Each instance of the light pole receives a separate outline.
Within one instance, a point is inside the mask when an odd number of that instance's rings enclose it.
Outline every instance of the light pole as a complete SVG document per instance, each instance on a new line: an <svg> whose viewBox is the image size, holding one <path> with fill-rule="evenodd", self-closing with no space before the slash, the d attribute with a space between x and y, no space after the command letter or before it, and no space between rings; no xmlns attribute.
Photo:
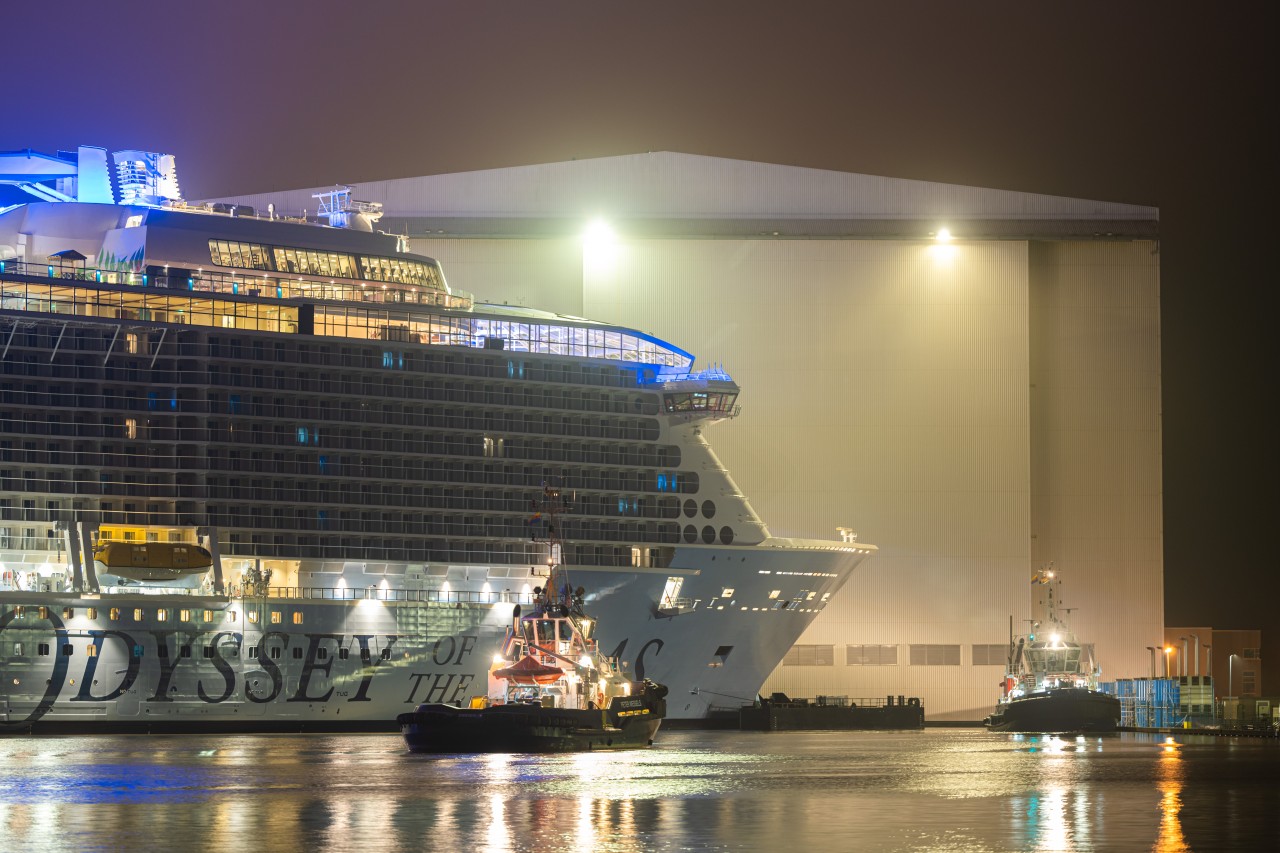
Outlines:
<svg viewBox="0 0 1280 853"><path fill-rule="evenodd" d="M1153 681L1156 675L1155 658L1156 647L1148 646L1147 649L1150 653L1150 676Z"/></svg>

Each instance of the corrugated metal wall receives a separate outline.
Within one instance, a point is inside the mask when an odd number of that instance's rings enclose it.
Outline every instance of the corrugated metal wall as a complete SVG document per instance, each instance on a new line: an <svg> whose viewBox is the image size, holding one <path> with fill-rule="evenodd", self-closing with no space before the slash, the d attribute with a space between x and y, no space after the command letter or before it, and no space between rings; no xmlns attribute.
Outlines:
<svg viewBox="0 0 1280 853"><path fill-rule="evenodd" d="M419 240L414 248L441 259L451 283L492 301L511 301L624 324L659 335L697 354L700 366L720 361L743 387L743 417L711 427L708 438L774 535L834 538L836 526L850 526L881 552L835 599L799 642L835 646L835 666L779 667L763 689L799 695L920 696L930 718L979 719L991 710L1002 667L972 664L971 645L1005 643L1012 615L1019 631L1030 614L1030 574L1050 559L1066 574L1064 593L1082 642L1094 643L1106 678L1146 675L1147 647L1162 637L1158 260L1146 242L957 243L948 248L902 241L804 240L624 240L609 263L585 263L577 240ZM896 666L846 666L847 644L897 645ZM959 645L960 665L912 666L911 644Z"/></svg>
<svg viewBox="0 0 1280 853"><path fill-rule="evenodd" d="M1063 592L1076 632L1084 642L1093 642L1106 679L1148 675L1150 646L1160 644L1163 636L1163 587L1159 289L1159 265L1154 242L1051 242L1033 244L1031 253L1032 555L1036 565L1053 560L1063 572Z"/></svg>

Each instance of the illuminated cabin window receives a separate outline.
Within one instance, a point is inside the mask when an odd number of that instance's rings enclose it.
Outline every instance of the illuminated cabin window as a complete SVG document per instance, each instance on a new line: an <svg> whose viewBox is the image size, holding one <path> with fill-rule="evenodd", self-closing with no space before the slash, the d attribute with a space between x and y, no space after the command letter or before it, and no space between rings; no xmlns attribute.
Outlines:
<svg viewBox="0 0 1280 853"><path fill-rule="evenodd" d="M179 611L179 621L186 622L191 622L191 610L183 609Z"/></svg>
<svg viewBox="0 0 1280 853"><path fill-rule="evenodd" d="M136 622L141 622L143 618L143 610L140 608L135 608L133 611L133 620Z"/></svg>
<svg viewBox="0 0 1280 853"><path fill-rule="evenodd" d="M767 597L772 600L777 599L780 595L780 590L772 590Z"/></svg>
<svg viewBox="0 0 1280 853"><path fill-rule="evenodd" d="M111 607L109 611L108 617L110 621L119 621L121 612L119 607Z"/></svg>
<svg viewBox="0 0 1280 853"><path fill-rule="evenodd" d="M247 615L248 621L254 624L258 623L259 619L259 613L256 611L250 611Z"/></svg>
<svg viewBox="0 0 1280 853"><path fill-rule="evenodd" d="M137 354L139 350L139 336L135 333L127 333L125 336L125 350L131 354Z"/></svg>
<svg viewBox="0 0 1280 853"><path fill-rule="evenodd" d="M292 620L293 624L298 625L303 624L303 613L300 611L295 611L292 615Z"/></svg>
<svg viewBox="0 0 1280 853"><path fill-rule="evenodd" d="M679 606L677 604L684 579L681 577L668 577L664 589L661 599L660 607L664 609L671 609Z"/></svg>
<svg viewBox="0 0 1280 853"><path fill-rule="evenodd" d="M89 607L86 611L87 618L91 620L97 620L97 609L93 607Z"/></svg>
<svg viewBox="0 0 1280 853"><path fill-rule="evenodd" d="M203 621L207 623L214 621L214 612L211 610L203 610Z"/></svg>
<svg viewBox="0 0 1280 853"><path fill-rule="evenodd" d="M62 613L64 619L70 619L74 617L74 608L68 607L64 607Z"/></svg>
<svg viewBox="0 0 1280 853"><path fill-rule="evenodd" d="M20 605L14 608L14 612L15 618L23 618L25 611L25 607Z"/></svg>
<svg viewBox="0 0 1280 853"><path fill-rule="evenodd" d="M137 439L137 420L134 418L126 418L124 422L124 436L129 439Z"/></svg>
<svg viewBox="0 0 1280 853"><path fill-rule="evenodd" d="M98 649L97 645L92 643L86 646L86 655L91 658L96 657L98 653Z"/></svg>
<svg viewBox="0 0 1280 853"><path fill-rule="evenodd" d="M49 608L46 606L39 606L38 611L38 617L41 619L48 619Z"/></svg>
<svg viewBox="0 0 1280 853"><path fill-rule="evenodd" d="M726 598L732 598L735 593L735 588L724 588L722 591L721 597Z"/></svg>
<svg viewBox="0 0 1280 853"><path fill-rule="evenodd" d="M270 624L281 624L283 620L281 611L277 610L270 610Z"/></svg>
<svg viewBox="0 0 1280 853"><path fill-rule="evenodd" d="M165 608L161 608L157 610L157 621L163 622L168 620L169 611Z"/></svg>
<svg viewBox="0 0 1280 853"><path fill-rule="evenodd" d="M209 240L210 260L219 266L334 278L355 279L416 285L444 291L444 279L436 267L417 260L402 258L355 256L342 253L287 247L280 247L231 241Z"/></svg>

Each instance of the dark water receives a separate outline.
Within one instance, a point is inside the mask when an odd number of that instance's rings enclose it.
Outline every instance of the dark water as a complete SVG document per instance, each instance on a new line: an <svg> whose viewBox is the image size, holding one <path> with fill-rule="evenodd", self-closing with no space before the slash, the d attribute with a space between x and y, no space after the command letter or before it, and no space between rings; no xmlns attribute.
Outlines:
<svg viewBox="0 0 1280 853"><path fill-rule="evenodd" d="M979 730L931 730L908 733L751 733L665 732L652 750L548 757L509 755L442 758L406 755L397 736L50 737L0 739L0 850L227 850L656 851L711 850L826 851L1244 851L1280 849L1280 746L1278 742L1127 734L1079 739L992 734Z"/></svg>

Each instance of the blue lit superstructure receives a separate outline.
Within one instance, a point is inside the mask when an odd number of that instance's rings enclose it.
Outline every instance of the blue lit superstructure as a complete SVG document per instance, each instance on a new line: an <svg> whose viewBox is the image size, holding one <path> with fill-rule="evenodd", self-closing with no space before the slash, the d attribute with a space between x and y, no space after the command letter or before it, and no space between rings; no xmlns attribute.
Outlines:
<svg viewBox="0 0 1280 853"><path fill-rule="evenodd" d="M707 444L703 427L738 414L738 386L722 368L694 371L692 354L639 330L520 307L488 304L448 285L437 261L409 252L402 238L372 230L371 211L335 194L348 227L335 227L276 212L177 201L171 166L126 154L122 161L145 165L127 204L34 200L0 211L0 650L12 679L0 686L10 728L57 723L184 727L202 719L229 728L390 724L406 702L462 701L481 692L497 630L541 582L550 554L530 531L528 499L550 481L571 497L563 524L564 560L589 588L591 607L609 627L599 640L636 674L672 686L671 717L695 717L752 695L785 652L873 547L850 541L804 541L773 538ZM206 548L213 566L191 589L138 581L95 564L105 542L181 544ZM47 157L45 176L69 162Z"/></svg>

